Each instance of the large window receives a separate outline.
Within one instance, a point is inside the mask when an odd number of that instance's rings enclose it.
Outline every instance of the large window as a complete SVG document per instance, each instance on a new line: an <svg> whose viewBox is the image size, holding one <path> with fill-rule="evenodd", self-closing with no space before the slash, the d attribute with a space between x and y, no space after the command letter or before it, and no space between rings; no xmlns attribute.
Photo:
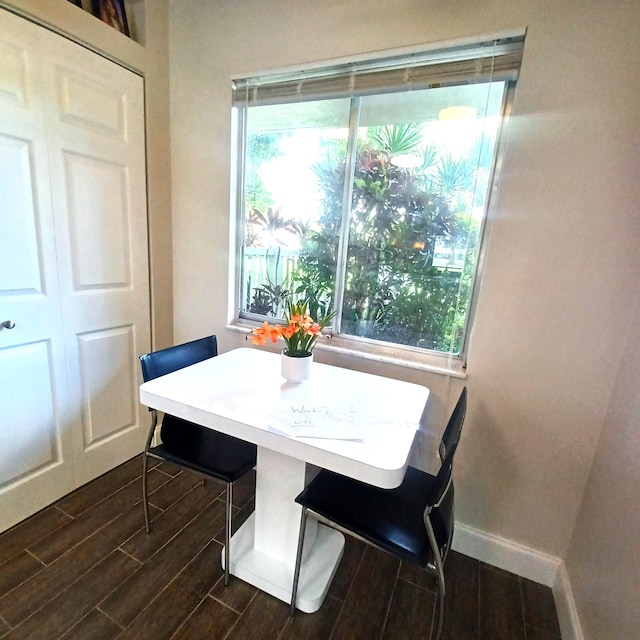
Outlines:
<svg viewBox="0 0 640 640"><path fill-rule="evenodd" d="M463 352L478 271L477 267L500 133L520 62L523 38L510 38L469 47L281 75L241 79L234 82L234 102L239 124L239 226L238 307L240 317L256 320L281 317L284 297L307 298L313 316L336 310L331 332L349 339L417 348L457 355Z"/></svg>

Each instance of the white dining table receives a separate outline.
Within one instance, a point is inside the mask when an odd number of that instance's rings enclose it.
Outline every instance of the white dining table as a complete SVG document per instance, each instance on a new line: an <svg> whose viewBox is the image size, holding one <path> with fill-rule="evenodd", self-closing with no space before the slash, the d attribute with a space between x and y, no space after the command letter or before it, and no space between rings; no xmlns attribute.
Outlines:
<svg viewBox="0 0 640 640"><path fill-rule="evenodd" d="M280 374L280 355L253 348L239 348L145 383L140 386L140 401L144 405L257 444L255 511L231 538L230 570L233 575L286 602L290 601L301 510L294 499L305 486L307 463L330 470L382 488L394 488L401 484L407 467L409 454L429 396L429 390L424 386L314 362L311 378L299 384L288 383ZM342 556L344 545L344 534L309 519L307 527L297 601L299 610L310 613L320 608Z"/></svg>

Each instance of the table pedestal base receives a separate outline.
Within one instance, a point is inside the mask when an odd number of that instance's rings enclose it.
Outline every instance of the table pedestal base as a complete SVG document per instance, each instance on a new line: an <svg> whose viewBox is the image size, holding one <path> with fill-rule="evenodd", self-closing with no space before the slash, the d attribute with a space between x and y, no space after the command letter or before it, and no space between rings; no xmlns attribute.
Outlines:
<svg viewBox="0 0 640 640"><path fill-rule="evenodd" d="M305 485L306 465L304 461L258 446L257 453L255 511L233 536L231 542L230 573L289 604L291 597L302 507L294 501ZM343 553L344 537L340 532L317 523L315 519L310 517L307 522L298 591L297 607L308 614L317 611L322 604Z"/></svg>
<svg viewBox="0 0 640 640"><path fill-rule="evenodd" d="M232 574L283 601L289 603L291 599L293 576L293 567L289 564L256 550L254 543L255 512L232 537L230 568ZM306 613L312 613L318 610L323 602L342 556L345 542L343 534L318 523L316 536L310 550L305 548L298 587L297 608ZM224 566L224 551L221 559Z"/></svg>

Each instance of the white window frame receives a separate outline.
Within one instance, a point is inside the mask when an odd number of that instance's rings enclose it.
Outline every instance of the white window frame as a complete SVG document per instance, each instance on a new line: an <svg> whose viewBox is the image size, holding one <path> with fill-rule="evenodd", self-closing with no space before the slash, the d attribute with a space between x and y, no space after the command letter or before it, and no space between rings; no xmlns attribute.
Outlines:
<svg viewBox="0 0 640 640"><path fill-rule="evenodd" d="M323 78L334 76L350 77L351 86L361 78L367 82L371 70L385 70L396 74L398 69L428 63L462 63L462 67L476 56L484 59L484 66L478 73L495 79L498 56L504 55L504 69L498 71L507 81L504 99L502 123L494 152L493 163L478 244L478 254L459 353L448 353L400 344L388 343L337 332L330 333L331 340L319 342L316 347L347 355L357 355L361 358L401 365L433 372L464 377L469 338L477 303L486 249L486 228L490 221L491 201L495 191L500 163L501 142L511 108L524 45L524 33L510 33L471 43L455 44L431 50L406 53L329 65L317 65L301 70L268 73L234 80L233 137L236 143L233 147L235 172L232 178L231 224L233 240L232 255L236 256L231 285L233 315L227 328L247 333L264 321L266 317L241 310L242 265L245 219L244 192L244 151L246 147L246 109L252 102L249 95L259 96L262 91L284 88L286 93L297 78L299 88L304 88L305 82L323 82ZM266 99L284 102L293 101L292 93ZM347 167L346 175L353 177L353 171ZM344 283L336 282L337 289L343 287ZM433 83L434 78L427 78L426 83ZM350 123L354 116L352 108ZM366 95L366 89L359 95Z"/></svg>

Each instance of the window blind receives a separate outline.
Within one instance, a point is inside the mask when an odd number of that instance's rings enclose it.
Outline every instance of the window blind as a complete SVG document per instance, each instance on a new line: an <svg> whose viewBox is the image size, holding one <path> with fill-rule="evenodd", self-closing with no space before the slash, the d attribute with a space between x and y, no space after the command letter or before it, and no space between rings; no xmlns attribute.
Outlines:
<svg viewBox="0 0 640 640"><path fill-rule="evenodd" d="M344 64L280 74L274 74L233 80L233 105L238 107L272 105L309 100L359 96L382 93L484 82L491 80L513 81L517 79L523 53L524 35L479 43L472 46L454 47L438 51L396 56L370 61Z"/></svg>

